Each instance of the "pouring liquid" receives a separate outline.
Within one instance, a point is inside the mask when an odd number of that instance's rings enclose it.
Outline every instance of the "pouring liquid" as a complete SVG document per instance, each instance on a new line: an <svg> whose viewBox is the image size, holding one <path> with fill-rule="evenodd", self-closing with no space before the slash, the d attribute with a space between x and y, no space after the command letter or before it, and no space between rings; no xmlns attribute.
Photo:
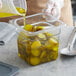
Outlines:
<svg viewBox="0 0 76 76"><path fill-rule="evenodd" d="M26 21L25 23L26 17L25 18L26 14L26 10L21 8L21 9L17 7L16 9L20 12L18 13L21 13L24 18L24 25L26 25Z"/></svg>

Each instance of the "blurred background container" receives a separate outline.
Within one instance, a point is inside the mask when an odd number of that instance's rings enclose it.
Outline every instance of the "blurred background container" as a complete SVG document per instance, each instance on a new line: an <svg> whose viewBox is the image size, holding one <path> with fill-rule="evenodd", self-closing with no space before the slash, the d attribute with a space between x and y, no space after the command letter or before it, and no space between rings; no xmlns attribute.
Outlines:
<svg viewBox="0 0 76 76"><path fill-rule="evenodd" d="M76 26L76 0L71 0L72 2L72 7L73 13L74 23Z"/></svg>
<svg viewBox="0 0 76 76"><path fill-rule="evenodd" d="M73 10L73 15L76 16L76 0L72 0L72 4Z"/></svg>

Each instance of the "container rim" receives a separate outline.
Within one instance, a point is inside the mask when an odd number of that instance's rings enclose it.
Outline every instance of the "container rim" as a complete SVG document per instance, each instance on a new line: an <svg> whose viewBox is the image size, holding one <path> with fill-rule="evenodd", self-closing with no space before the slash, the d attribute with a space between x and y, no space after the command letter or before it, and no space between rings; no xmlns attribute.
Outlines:
<svg viewBox="0 0 76 76"><path fill-rule="evenodd" d="M60 31L52 36L57 35L61 33L61 26L57 26L57 27L49 23L45 22L40 22L38 23L33 24L33 25L37 24L44 23L49 25L49 28L46 28L46 29L34 32L30 32L25 30L21 27L17 25L15 25L17 29L21 31L27 35L29 36L33 36L39 34L39 33L50 32L52 28L52 31L58 28L59 30Z"/></svg>
<svg viewBox="0 0 76 76"><path fill-rule="evenodd" d="M8 22L16 25L18 25L17 22L19 20L23 19L23 17L15 19L13 19ZM26 15L26 19L32 17L34 17L40 15L46 15L43 13L38 13L36 14L31 15L27 16ZM64 25L66 24L64 22L60 20L55 20L61 23L61 25L65 24ZM51 21L47 21L46 19L46 22L50 23L48 22L53 23ZM54 17L50 15L50 17L51 17L55 19Z"/></svg>
<svg viewBox="0 0 76 76"><path fill-rule="evenodd" d="M41 33L45 31L49 32L51 28L49 25L49 28L48 29L44 29L44 31L42 30L35 32L30 32L23 29L22 30L23 26L20 27L17 23L18 20L23 19L23 17L20 18L14 19L9 21L9 23L15 24L14 25L18 28L19 28L25 33L28 35L35 35L39 33ZM46 23L47 24L53 26L51 27L55 27L59 28L60 31L59 32L61 32L60 28L61 30L61 25L63 25L65 23L60 20L56 20L61 23L59 26L55 26L52 24L50 23L52 22L37 22L33 24L30 25L33 25L41 23ZM34 14L32 15L26 16L26 19L32 17L40 15L43 15L43 13L36 13L38 14ZM59 33L56 35L61 34Z"/></svg>

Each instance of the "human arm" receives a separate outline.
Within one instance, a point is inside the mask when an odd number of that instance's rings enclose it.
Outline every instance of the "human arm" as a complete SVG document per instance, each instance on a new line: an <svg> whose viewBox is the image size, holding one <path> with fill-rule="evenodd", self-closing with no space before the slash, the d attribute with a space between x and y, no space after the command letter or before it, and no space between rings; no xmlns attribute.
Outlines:
<svg viewBox="0 0 76 76"><path fill-rule="evenodd" d="M0 0L0 8L2 8L2 1Z"/></svg>
<svg viewBox="0 0 76 76"><path fill-rule="evenodd" d="M60 19L67 24L73 26L73 16L72 11L71 0L64 0L64 6L61 11L61 18Z"/></svg>
<svg viewBox="0 0 76 76"><path fill-rule="evenodd" d="M60 17L61 15L60 19L65 23L69 25L73 25L73 20L72 11L71 4L71 0L62 0L64 1L64 5L61 9L61 13ZM48 0L27 0L28 6L28 10L27 15L38 13L43 11L41 10L44 9Z"/></svg>

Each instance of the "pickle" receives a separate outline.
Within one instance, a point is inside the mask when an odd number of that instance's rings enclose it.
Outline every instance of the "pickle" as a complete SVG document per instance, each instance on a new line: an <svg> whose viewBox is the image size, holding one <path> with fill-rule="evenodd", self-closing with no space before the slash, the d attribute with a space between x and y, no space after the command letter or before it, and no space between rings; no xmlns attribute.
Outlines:
<svg viewBox="0 0 76 76"><path fill-rule="evenodd" d="M36 65L40 64L40 59L37 57L30 57L30 64L32 65Z"/></svg>
<svg viewBox="0 0 76 76"><path fill-rule="evenodd" d="M28 55L31 53L31 44L32 42L28 40L25 44L26 52Z"/></svg>
<svg viewBox="0 0 76 76"><path fill-rule="evenodd" d="M25 38L25 34L22 32L20 32L18 37L18 41L20 41L20 43L23 39L24 36ZM23 37L22 38L22 36L23 36Z"/></svg>
<svg viewBox="0 0 76 76"><path fill-rule="evenodd" d="M60 46L55 46L51 49L54 51L58 51L58 47Z"/></svg>
<svg viewBox="0 0 76 76"><path fill-rule="evenodd" d="M46 50L45 46L43 45L42 44L40 48L39 46L39 50L42 51Z"/></svg>
<svg viewBox="0 0 76 76"><path fill-rule="evenodd" d="M58 51L59 44L58 41L54 38L50 38L50 40L49 41L52 47L51 50L54 51Z"/></svg>
<svg viewBox="0 0 76 76"><path fill-rule="evenodd" d="M40 47L41 46L41 42L39 40L37 41L32 42L31 48L34 49L36 49Z"/></svg>
<svg viewBox="0 0 76 76"><path fill-rule="evenodd" d="M27 41L29 37L27 35L26 36L24 32L20 32L18 38L18 42L22 43L23 41L23 43Z"/></svg>
<svg viewBox="0 0 76 76"><path fill-rule="evenodd" d="M47 55L47 61L51 61L53 59L49 57L49 55Z"/></svg>
<svg viewBox="0 0 76 76"><path fill-rule="evenodd" d="M52 45L48 44L45 46L47 50L51 50L52 49Z"/></svg>
<svg viewBox="0 0 76 76"><path fill-rule="evenodd" d="M46 36L44 34L40 33L39 35L38 33L38 37L41 39L46 40Z"/></svg>
<svg viewBox="0 0 76 76"><path fill-rule="evenodd" d="M47 32L43 34L47 35L45 36L48 37L53 36L53 34Z"/></svg>
<svg viewBox="0 0 76 76"><path fill-rule="evenodd" d="M18 49L19 53L18 51L18 56L25 60L25 54L24 53L25 51L22 44L18 43Z"/></svg>
<svg viewBox="0 0 76 76"><path fill-rule="evenodd" d="M44 28L44 26L37 26L36 29L36 31L43 30Z"/></svg>
<svg viewBox="0 0 76 76"><path fill-rule="evenodd" d="M47 58L42 58L41 61L41 63L43 63L47 62Z"/></svg>
<svg viewBox="0 0 76 76"><path fill-rule="evenodd" d="M43 58L47 56L47 55L46 51L43 51L40 56L40 58Z"/></svg>
<svg viewBox="0 0 76 76"><path fill-rule="evenodd" d="M56 60L58 56L58 52L52 52L50 53L50 57L52 60Z"/></svg>
<svg viewBox="0 0 76 76"><path fill-rule="evenodd" d="M53 60L56 60L58 56L58 53L54 53L53 56Z"/></svg>
<svg viewBox="0 0 76 76"><path fill-rule="evenodd" d="M50 50L54 49L55 51L54 47L58 45L58 41L57 40L53 38L49 38L47 42L45 44L47 45L45 45L48 50Z"/></svg>
<svg viewBox="0 0 76 76"><path fill-rule="evenodd" d="M24 51L24 49L22 44L18 43L18 49L22 54Z"/></svg>
<svg viewBox="0 0 76 76"><path fill-rule="evenodd" d="M31 52L31 47L29 46L27 46L25 51L27 51L25 52L29 55Z"/></svg>
<svg viewBox="0 0 76 76"><path fill-rule="evenodd" d="M18 46L21 50L23 48L22 44L18 43Z"/></svg>
<svg viewBox="0 0 76 76"><path fill-rule="evenodd" d="M49 43L53 45L57 45L58 43L58 41L54 38L50 38L48 41Z"/></svg>
<svg viewBox="0 0 76 76"><path fill-rule="evenodd" d="M32 55L35 56L39 56L41 52L39 51L41 50L36 49L32 49L34 50L31 50Z"/></svg>
<svg viewBox="0 0 76 76"><path fill-rule="evenodd" d="M46 42L45 45L45 47L47 50L51 50L53 46L48 42Z"/></svg>
<svg viewBox="0 0 76 76"><path fill-rule="evenodd" d="M24 26L24 29L28 31L33 32L33 26L29 24L28 24Z"/></svg>

